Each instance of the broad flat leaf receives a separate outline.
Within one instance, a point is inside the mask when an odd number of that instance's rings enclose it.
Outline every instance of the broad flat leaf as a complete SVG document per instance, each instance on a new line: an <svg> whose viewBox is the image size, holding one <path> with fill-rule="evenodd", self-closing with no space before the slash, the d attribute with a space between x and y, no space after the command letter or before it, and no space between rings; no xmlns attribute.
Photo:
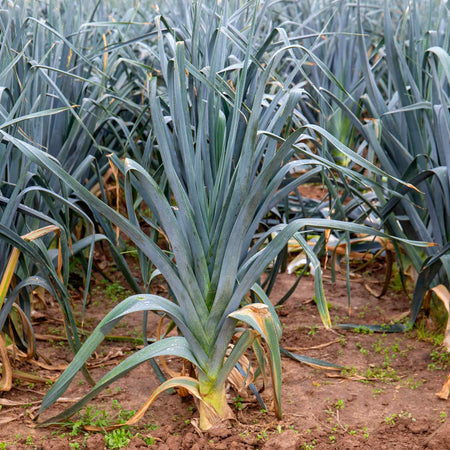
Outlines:
<svg viewBox="0 0 450 450"><path fill-rule="evenodd" d="M191 345L188 350L194 348L195 340L183 323L180 313L180 308L172 302L159 296L148 294L140 294L126 299L119 304L110 312L105 317L95 329L77 353L69 366L50 390L44 398L41 407L40 412L44 411L58 398L63 394L77 373L105 337L110 331L124 316L133 312L146 311L160 311L164 312L173 319L185 334L185 337L191 341ZM198 364L198 355L194 360L194 365ZM184 337L182 341L186 346Z"/></svg>
<svg viewBox="0 0 450 450"><path fill-rule="evenodd" d="M171 355L180 357L188 360L196 365L196 360L191 351L188 343L184 337L169 337L145 347L132 355L115 367L102 378L90 392L79 401L66 410L56 416L44 421L39 425L48 425L59 422L66 419L82 408L87 402L113 382L144 362L152 358ZM60 395L56 390L51 390L44 399L38 414L54 403L55 399L50 398L54 396L59 399ZM55 384L55 388L63 375L72 371L68 368ZM171 387L169 380L160 387L165 385L165 389Z"/></svg>

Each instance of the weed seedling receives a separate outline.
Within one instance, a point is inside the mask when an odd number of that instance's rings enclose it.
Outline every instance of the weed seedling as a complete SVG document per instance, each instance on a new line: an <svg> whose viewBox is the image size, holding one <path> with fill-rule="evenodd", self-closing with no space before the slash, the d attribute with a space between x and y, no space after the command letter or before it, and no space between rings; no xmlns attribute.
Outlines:
<svg viewBox="0 0 450 450"><path fill-rule="evenodd" d="M266 440L268 436L266 430L262 430L260 434L259 432L257 435L257 440Z"/></svg>
<svg viewBox="0 0 450 450"><path fill-rule="evenodd" d="M373 397L374 399L377 395L382 393L383 391L384 393L383 389L379 388L374 388L373 391Z"/></svg>
<svg viewBox="0 0 450 450"><path fill-rule="evenodd" d="M360 351L362 354L366 356L367 355L367 351L366 349L362 347L361 343L357 342L356 345L356 346Z"/></svg>
<svg viewBox="0 0 450 450"><path fill-rule="evenodd" d="M445 370L449 368L450 362L450 353L445 349L441 348L437 348L432 351L430 355L433 362L428 365L428 370Z"/></svg>
<svg viewBox="0 0 450 450"><path fill-rule="evenodd" d="M363 435L364 439L368 439L369 437L368 429L367 427L363 427Z"/></svg>
<svg viewBox="0 0 450 450"><path fill-rule="evenodd" d="M352 330L354 333L361 334L370 334L368 335L374 334L374 331L366 327L360 326L362 327L357 327Z"/></svg>
<svg viewBox="0 0 450 450"><path fill-rule="evenodd" d="M141 438L148 446L154 445L155 444L155 440L154 438L150 436L146 437L142 435L138 434L137 436Z"/></svg>
<svg viewBox="0 0 450 450"><path fill-rule="evenodd" d="M414 390L423 385L424 381L419 380L415 380L411 377L408 377L402 384L411 389Z"/></svg>
<svg viewBox="0 0 450 450"><path fill-rule="evenodd" d="M397 418L407 418L414 422L415 420L415 418L413 418L412 414L406 411L401 411L401 413L397 414L395 413L385 418L385 423L389 425L395 425L395 422Z"/></svg>
<svg viewBox="0 0 450 450"><path fill-rule="evenodd" d="M237 410L242 410L243 408L243 404L242 402L244 399L238 395L239 396L236 396L234 400L234 404Z"/></svg>
<svg viewBox="0 0 450 450"><path fill-rule="evenodd" d="M338 399L335 403L335 409L338 410L342 410L344 407L344 400L342 399Z"/></svg>
<svg viewBox="0 0 450 450"><path fill-rule="evenodd" d="M393 413L395 414L389 415L391 416L386 416L384 420L386 424L391 425L395 425L395 420L397 416L397 414Z"/></svg>
<svg viewBox="0 0 450 450"><path fill-rule="evenodd" d="M111 449L121 449L127 446L133 437L133 436L129 430L120 428L112 431L113 432L105 434L105 444L106 448Z"/></svg>

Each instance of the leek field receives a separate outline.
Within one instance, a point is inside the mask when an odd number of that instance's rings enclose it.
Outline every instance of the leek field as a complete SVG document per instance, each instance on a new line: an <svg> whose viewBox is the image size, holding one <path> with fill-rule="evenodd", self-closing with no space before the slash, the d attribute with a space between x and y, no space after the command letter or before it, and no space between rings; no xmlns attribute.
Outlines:
<svg viewBox="0 0 450 450"><path fill-rule="evenodd" d="M448 448L449 442L450 342L450 10L446 0L252 0L0 0L0 408L0 448L126 448L197 449Z"/></svg>

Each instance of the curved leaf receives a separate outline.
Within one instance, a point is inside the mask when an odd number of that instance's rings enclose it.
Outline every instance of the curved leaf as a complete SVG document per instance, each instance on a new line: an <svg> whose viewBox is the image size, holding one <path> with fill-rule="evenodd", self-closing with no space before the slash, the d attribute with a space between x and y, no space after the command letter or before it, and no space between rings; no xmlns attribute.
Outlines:
<svg viewBox="0 0 450 450"><path fill-rule="evenodd" d="M95 329L80 349L76 354L73 360L65 371L59 378L46 395L43 400L40 410L42 412L55 402L65 391L77 373L105 337L116 324L126 315L134 312L145 311L162 311L169 315L190 342L190 348L194 351L196 355L194 364L203 366L205 362L205 357L191 332L183 322L183 318L179 307L171 301L155 295L149 294L141 294L129 297L116 306L113 310L108 313Z"/></svg>
<svg viewBox="0 0 450 450"><path fill-rule="evenodd" d="M58 415L44 421L39 425L50 425L61 421L68 418L82 408L87 402L113 382L144 362L156 357L172 355L187 359L195 365L197 364L196 360L191 351L188 343L184 337L169 337L145 347L132 355L115 367L102 378L90 392L79 401ZM52 388L43 400L39 413L40 414L54 402L60 395ZM173 380L169 380L159 387L155 396L163 390L173 386L169 383ZM63 375L57 380L54 389ZM64 373L70 370L69 366Z"/></svg>

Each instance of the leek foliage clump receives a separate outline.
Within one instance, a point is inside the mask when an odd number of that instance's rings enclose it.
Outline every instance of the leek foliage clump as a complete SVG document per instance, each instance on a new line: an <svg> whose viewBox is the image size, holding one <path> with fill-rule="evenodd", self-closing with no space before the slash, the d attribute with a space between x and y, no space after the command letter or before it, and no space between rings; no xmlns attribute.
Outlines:
<svg viewBox="0 0 450 450"><path fill-rule="evenodd" d="M264 375L268 364L272 378L275 413L281 418L281 369L279 343L281 327L273 307L258 283L265 269L277 256L293 235L313 262L316 278L316 301L325 326L331 326L321 282L320 264L300 232L304 227L343 229L349 232L369 232L376 235L383 234L361 225L325 219L297 219L287 224L279 224L254 238L261 221L272 207L313 174L335 170L357 182L372 183L370 179L324 159L308 146L309 141L328 141L363 167L384 176L380 170L343 145L325 130L315 125L305 126L297 108L303 91L291 87L294 75L283 85L275 80L275 69L289 48L275 49L267 59L267 53L278 34L274 31L265 39L256 39L260 17L258 7L248 4L242 9L231 11L225 4L219 14L198 2L193 12L192 35L182 36L162 18L158 22L160 76L151 79L149 95L154 142L162 160L165 180L162 186L143 166L130 158L117 162L124 175L129 219L123 217L84 188L41 152L16 140L11 141L31 158L51 170L74 190L76 194L121 229L154 264L167 281L174 301L150 294L140 294L126 299L106 316L44 399L41 411L49 407L65 390L75 375L106 334L124 315L138 311L159 311L169 317L177 327L180 336L165 338L144 348L117 366L98 383L85 398L52 420L61 420L71 415L108 384L148 359L169 354L180 356L193 366L192 376L177 376L163 383L128 425L138 420L160 392L172 387L182 387L199 401L200 428L207 429L232 414L226 400L226 382L250 346ZM170 253L164 252L140 229L133 205L143 202L148 206L151 214L146 221L161 230L170 245ZM301 176L285 178L295 168L305 169ZM249 292L256 302L249 303Z"/></svg>
<svg viewBox="0 0 450 450"><path fill-rule="evenodd" d="M64 236L75 236L73 210L91 226L100 225L106 235L92 233L74 243L77 252L103 239L115 243L117 229L129 237L138 249L145 294L112 244L113 254L136 292L109 312L76 354L73 361L44 398L40 412L50 407L63 393L108 332L127 314L154 312L170 319L169 330L176 326L177 336L164 337L130 356L102 378L83 399L46 423L60 422L76 412L103 388L149 359L158 371L154 358L171 354L185 359L185 371L163 382L127 425L135 424L162 391L176 387L192 395L198 402L202 430L233 416L226 397L227 383L252 388L254 373L272 377L274 411L281 418L280 321L260 282L265 271L293 237L303 249L315 274L315 298L324 326L330 326L319 259L307 242L308 231L339 230L349 242L351 232L387 237L382 231L359 224L376 208L366 189L385 197L389 193L404 201L401 191L409 186L400 178L405 173L379 169L380 153L371 161L366 156L366 144L354 144L361 137L369 142L369 152L378 143L359 119L364 104L346 96L361 95L367 87L375 92L368 63L361 70L367 80L363 83L327 67L321 28L304 36L292 35L293 22L270 14L270 2L214 1L182 2L184 23L177 15L152 17L139 24L131 10L125 22L71 23L79 32L67 37L51 25L30 19L44 37L56 36L60 39L35 58L27 58L26 49L5 63L21 72L38 74L22 85L48 93L35 101L39 113L22 109L20 88L13 108L4 98L1 111L5 123L0 128L2 150L11 156L0 162L1 173L11 177L0 185L9 198L0 200L8 211L18 207L17 199L36 191L36 201L55 197L63 206ZM319 176L330 190L328 219L295 217L287 211L287 221L273 224L265 218L284 203L298 186ZM103 179L110 172L125 192L126 216L109 204ZM349 34L344 14L334 22L345 27L347 50L352 56L357 45L365 55L363 33ZM160 273L168 283L170 299L151 294L150 283ZM305 20L305 34L316 18L319 25L326 7ZM7 233L3 214L0 231L10 246L13 234ZM357 211L355 223L346 221L347 206ZM342 109L327 118L317 116L337 105ZM444 76L430 58L430 70L438 72L446 89ZM69 245L66 241L60 255L67 263ZM49 268L59 258L49 249ZM167 251L157 245L158 239L167 239ZM38 188L27 186L30 179L43 183ZM396 239L410 246L407 236L399 234ZM134 26L146 27L141 35L132 32ZM344 205L347 196L355 196L355 202ZM98 31L107 26L115 30L104 34ZM259 370L251 369L251 353ZM325 90L313 85L317 82L326 83ZM27 123L26 132L16 124ZM57 49L53 64L48 60ZM339 140L348 138L348 147ZM276 1L273 11L280 11Z"/></svg>

